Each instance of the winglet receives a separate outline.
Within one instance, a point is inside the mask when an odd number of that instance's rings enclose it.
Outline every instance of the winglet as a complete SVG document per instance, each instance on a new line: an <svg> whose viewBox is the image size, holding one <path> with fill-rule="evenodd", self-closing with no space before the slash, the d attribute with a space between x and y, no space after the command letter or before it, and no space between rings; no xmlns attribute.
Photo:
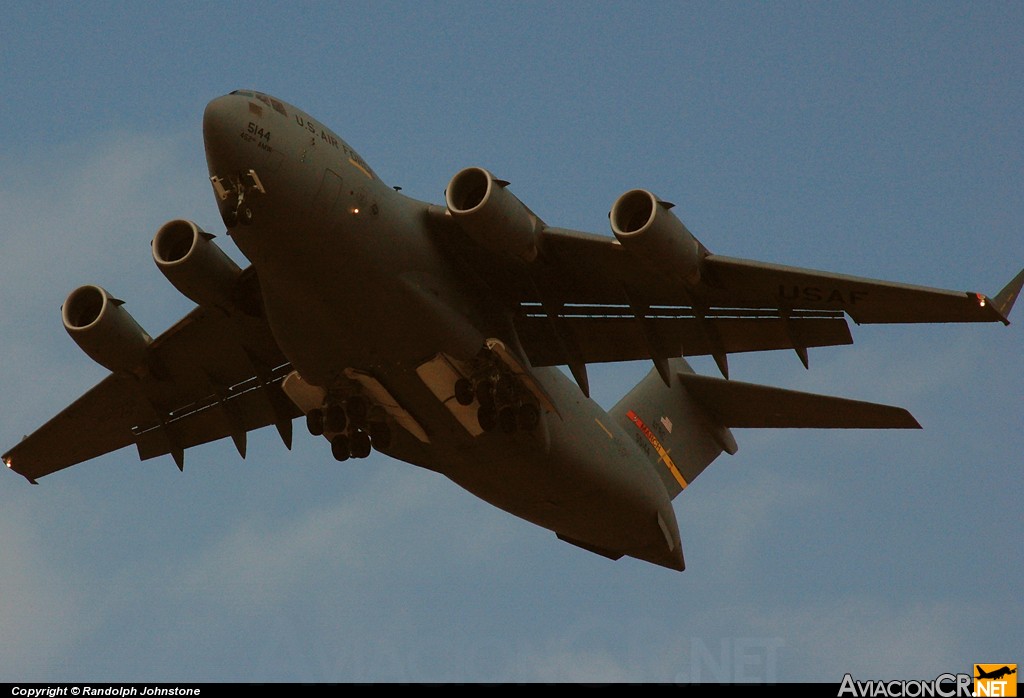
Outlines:
<svg viewBox="0 0 1024 698"><path fill-rule="evenodd" d="M1003 323L1007 325L1010 324L1008 318L1010 312L1014 304L1024 285L1024 268L992 299L992 306L1000 316Z"/></svg>
<svg viewBox="0 0 1024 698"><path fill-rule="evenodd" d="M12 472L16 472L24 477L31 485L38 485L37 481L29 475L15 470L13 464L13 460L10 454L4 454L0 459L5 464L7 468L12 470Z"/></svg>

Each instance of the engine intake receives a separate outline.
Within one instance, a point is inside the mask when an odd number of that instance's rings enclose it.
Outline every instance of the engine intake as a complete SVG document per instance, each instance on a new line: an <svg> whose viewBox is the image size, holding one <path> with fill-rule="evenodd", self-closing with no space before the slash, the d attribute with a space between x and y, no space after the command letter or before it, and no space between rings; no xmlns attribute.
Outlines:
<svg viewBox="0 0 1024 698"><path fill-rule="evenodd" d="M93 285L86 285L73 290L62 305L62 318L64 326L70 336L83 351L99 364L115 372L139 372L147 367L147 351L152 339L123 307L123 301L113 298L104 288Z"/></svg>
<svg viewBox="0 0 1024 698"><path fill-rule="evenodd" d="M159 229L152 242L152 256L158 267L165 276L181 293L201 306L229 309L235 304L232 298L234 288L242 270L212 241L214 236L206 232L193 222L179 219L168 222Z"/></svg>
<svg viewBox="0 0 1024 698"><path fill-rule="evenodd" d="M669 210L673 204L659 200L653 193L641 189L635 189L622 194L613 204L610 215L610 221L612 232L623 247L668 275L682 279L687 284L694 285L700 281L700 263L704 253L702 246L677 216Z"/></svg>
<svg viewBox="0 0 1024 698"><path fill-rule="evenodd" d="M496 179L490 172L482 168L470 167L460 171L449 182L445 195L447 208L463 230L475 241L494 252L510 255L529 262L537 257L539 234L543 224L532 212L507 189L508 182Z"/></svg>

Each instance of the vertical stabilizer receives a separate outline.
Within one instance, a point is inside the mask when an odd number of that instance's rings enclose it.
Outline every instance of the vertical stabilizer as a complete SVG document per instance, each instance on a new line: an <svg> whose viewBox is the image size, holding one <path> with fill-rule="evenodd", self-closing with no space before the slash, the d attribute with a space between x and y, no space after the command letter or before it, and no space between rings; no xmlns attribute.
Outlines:
<svg viewBox="0 0 1024 698"><path fill-rule="evenodd" d="M679 374L688 375L694 373L685 359L669 359L671 386L666 386L658 372L654 369L611 410L610 414L649 457L669 493L673 498L698 476L721 452L736 453L737 446L729 429L721 425L694 400L685 388Z"/></svg>

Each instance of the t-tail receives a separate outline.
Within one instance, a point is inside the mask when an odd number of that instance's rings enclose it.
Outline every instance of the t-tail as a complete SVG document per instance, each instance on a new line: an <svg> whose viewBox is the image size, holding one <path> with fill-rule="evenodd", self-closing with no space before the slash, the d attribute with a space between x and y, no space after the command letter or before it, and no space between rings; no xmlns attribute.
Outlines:
<svg viewBox="0 0 1024 698"><path fill-rule="evenodd" d="M666 386L657 370L652 370L609 412L649 457L672 498L679 494L722 452L734 454L738 448L730 428L921 428L913 416L904 408L699 375L682 359L671 359L670 365L671 386Z"/></svg>

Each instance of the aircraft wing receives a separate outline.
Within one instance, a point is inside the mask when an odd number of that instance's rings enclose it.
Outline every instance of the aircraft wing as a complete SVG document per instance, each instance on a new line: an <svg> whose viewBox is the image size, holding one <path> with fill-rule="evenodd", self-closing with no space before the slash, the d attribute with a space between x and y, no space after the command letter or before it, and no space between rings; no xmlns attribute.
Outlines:
<svg viewBox="0 0 1024 698"><path fill-rule="evenodd" d="M429 217L454 258L461 259L462 270L518 306L514 321L523 349L534 366L568 365L580 381L586 363L646 359L659 360L678 356L713 355L724 375L728 376L727 355L731 353L793 348L806 365L808 347L852 344L846 315L858 323L959 322L1007 322L1007 316L1024 282L1024 270L993 298L974 292L937 289L714 255L701 247L700 282L688 284L634 254L613 238L548 226L541 231L536 260L524 264L504 262L464 235L442 208L434 207Z"/></svg>
<svg viewBox="0 0 1024 698"><path fill-rule="evenodd" d="M817 309L839 309L845 312L858 324L887 323L1003 322L1009 324L1006 316L1013 301L1003 308L983 294L971 291L953 291L871 279L712 255L705 260L712 287L707 294L710 300L741 305L756 305L771 301L778 307ZM1008 287L1018 286L1023 276L1019 275Z"/></svg>
<svg viewBox="0 0 1024 698"><path fill-rule="evenodd" d="M249 296L254 302L230 315L198 307L154 340L149 349L149 372L141 377L125 373L112 373L2 457L8 467L34 483L37 478L134 443L142 460L169 453L182 468L184 450L188 447L230 436L244 458L246 431L274 423L290 448L291 420L301 412L281 391L280 383L290 370L260 313L256 277L249 272Z"/></svg>
<svg viewBox="0 0 1024 698"><path fill-rule="evenodd" d="M1024 270L996 297L1004 307L981 294L968 291L952 291L832 273L709 254L702 260L702 283L692 288L658 273L626 250L612 238L556 228L545 229L543 244L545 268L538 274L570 295L573 303L628 304L627 294L634 295L653 306L703 305L709 308L756 308L845 312L858 323L967 322L1007 321L1006 317L1024 280Z"/></svg>
<svg viewBox="0 0 1024 698"><path fill-rule="evenodd" d="M676 280L653 271L613 239L564 229L547 229L543 243L543 256L530 288L523 289L526 298L516 324L523 344L534 365L569 364L571 356L583 363L645 359L661 356L725 355L740 352L851 344L852 338L841 309L796 309L784 319L773 304L760 303L741 305L695 295L693 290Z"/></svg>
<svg viewBox="0 0 1024 698"><path fill-rule="evenodd" d="M716 356L725 374L724 357L727 353L794 348L806 362L806 347L852 344L845 315L859 323L974 322L1008 321L1007 316L1024 282L1024 270L993 299L975 292L944 290L778 265L709 254L701 260L701 282L691 286L652 267L611 238L551 227L544 231L540 256L526 281L519 281L520 312L516 322L524 349L536 366L708 354Z"/></svg>

